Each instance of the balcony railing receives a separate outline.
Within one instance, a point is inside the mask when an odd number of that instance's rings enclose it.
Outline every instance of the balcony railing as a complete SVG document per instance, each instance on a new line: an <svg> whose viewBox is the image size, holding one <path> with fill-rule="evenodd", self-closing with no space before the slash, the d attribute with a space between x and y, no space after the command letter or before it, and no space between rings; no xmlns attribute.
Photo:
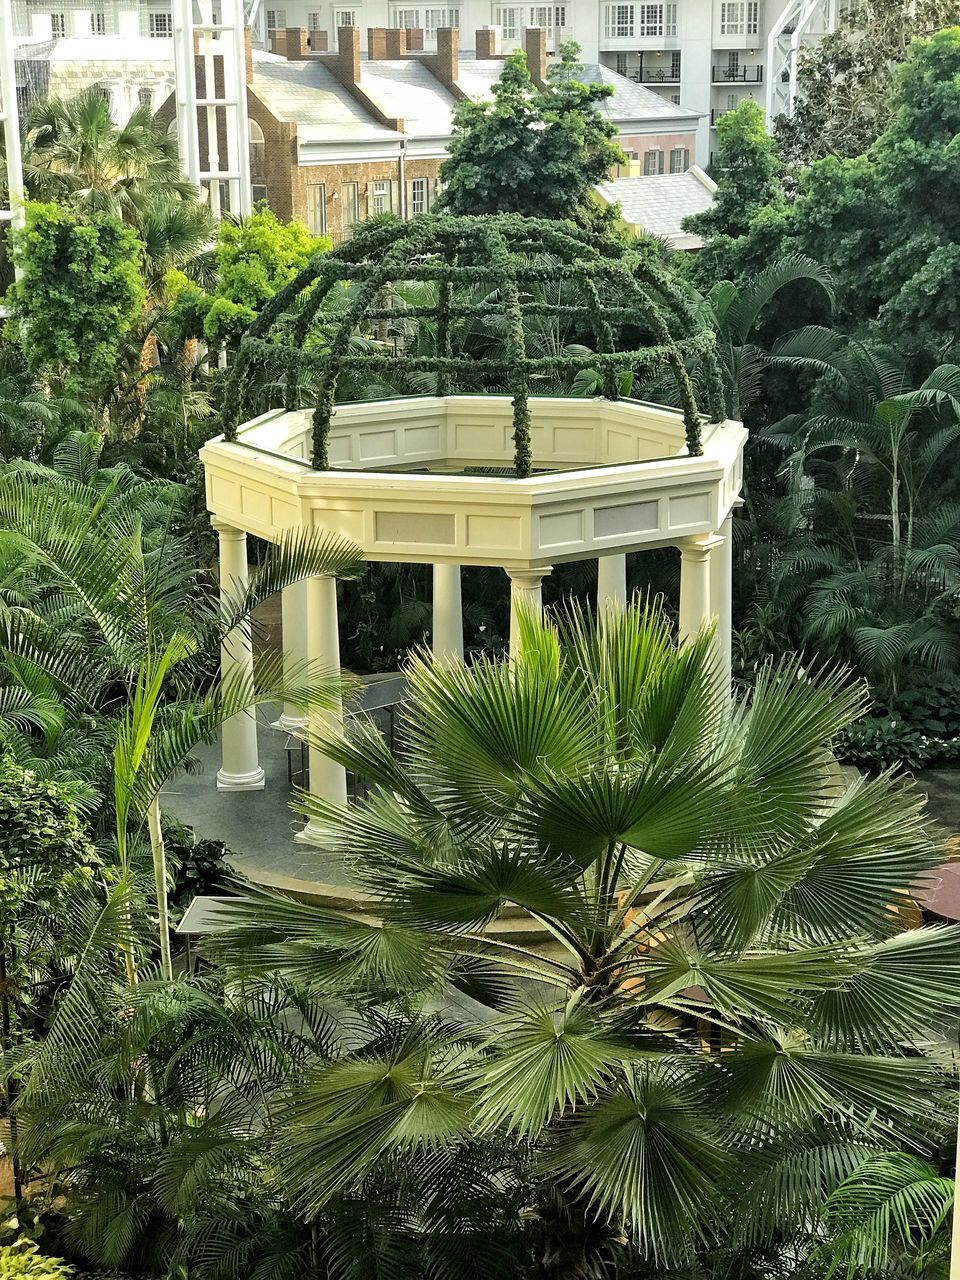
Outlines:
<svg viewBox="0 0 960 1280"><path fill-rule="evenodd" d="M754 66L713 66L712 71L712 79L714 83L753 83L760 84L763 80L763 65Z"/></svg>
<svg viewBox="0 0 960 1280"><path fill-rule="evenodd" d="M717 121L730 110L730 108L724 109L714 109L716 108L710 110L710 122L711 126L716 124Z"/></svg>
<svg viewBox="0 0 960 1280"><path fill-rule="evenodd" d="M653 68L642 67L631 73L631 79L640 84L678 84L681 78L679 66L666 66Z"/></svg>

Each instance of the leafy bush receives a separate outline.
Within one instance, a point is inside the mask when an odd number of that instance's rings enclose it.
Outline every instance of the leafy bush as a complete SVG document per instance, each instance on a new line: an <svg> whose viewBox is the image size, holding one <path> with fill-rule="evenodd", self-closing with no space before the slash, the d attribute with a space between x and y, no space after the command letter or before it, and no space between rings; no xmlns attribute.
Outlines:
<svg viewBox="0 0 960 1280"><path fill-rule="evenodd" d="M837 756L842 762L853 765L869 773L877 773L897 765L913 771L958 758L960 754L960 742L932 734L900 718L871 716L864 718L840 735L834 745Z"/></svg>
<svg viewBox="0 0 960 1280"><path fill-rule="evenodd" d="M898 764L913 771L960 759L960 676L931 677L923 685L903 691L896 699L890 714L865 717L842 735L834 746L840 759L872 773Z"/></svg>
<svg viewBox="0 0 960 1280"><path fill-rule="evenodd" d="M222 841L198 838L194 830L165 815L163 819L164 840L169 861L174 870L174 886L170 896L171 904L185 909L195 896L224 890L227 881L234 874L226 859L228 852Z"/></svg>
<svg viewBox="0 0 960 1280"><path fill-rule="evenodd" d="M61 1260L42 1255L36 1243L27 1239L20 1239L11 1244L0 1246L0 1280L67 1280L74 1275L73 1269Z"/></svg>

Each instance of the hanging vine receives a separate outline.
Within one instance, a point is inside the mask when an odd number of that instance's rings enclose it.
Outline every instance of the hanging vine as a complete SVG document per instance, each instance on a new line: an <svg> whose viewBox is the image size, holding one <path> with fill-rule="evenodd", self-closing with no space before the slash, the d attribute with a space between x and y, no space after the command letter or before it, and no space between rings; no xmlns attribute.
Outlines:
<svg viewBox="0 0 960 1280"><path fill-rule="evenodd" d="M284 407L296 408L305 371L316 377L312 454L314 469L329 469L329 433L341 373L360 371L376 376L434 374L435 394L442 396L488 386L508 388L512 402L515 475L528 476L532 468L530 389L550 376L566 378L581 369L599 368L606 397L617 397L623 377L668 369L678 389L689 455L702 454L701 419L690 371L698 368L713 422L723 416L722 394L713 333L705 328L662 264L619 242L560 223L511 215L474 217L423 216L406 223L378 218L333 252L318 257L270 301L244 337L228 380L223 411L225 437L232 441L247 406L258 369L278 370ZM370 338L377 322L424 320L433 330L432 350L396 351ZM594 350L531 351L528 327L533 319L572 326ZM478 324L499 335L502 352L463 350L463 333ZM409 305L402 300L402 285L417 282L437 285L432 298ZM346 305L330 311L326 303L335 289L345 289ZM390 308L380 301L389 288Z"/></svg>

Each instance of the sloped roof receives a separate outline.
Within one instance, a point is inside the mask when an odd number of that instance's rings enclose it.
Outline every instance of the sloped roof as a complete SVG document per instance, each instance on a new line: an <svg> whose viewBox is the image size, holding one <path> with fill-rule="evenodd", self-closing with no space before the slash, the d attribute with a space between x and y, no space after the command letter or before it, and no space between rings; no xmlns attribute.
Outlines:
<svg viewBox="0 0 960 1280"><path fill-rule="evenodd" d="M620 205L624 222L634 225L648 234L665 237L679 247L698 247L700 240L682 231L682 223L687 216L707 210L713 204L715 185L703 172L695 166L683 173L616 178L596 184L596 190L607 203Z"/></svg>
<svg viewBox="0 0 960 1280"><path fill-rule="evenodd" d="M250 87L255 95L278 120L297 124L300 141L340 142L354 140L395 140L399 135L382 125L341 85L320 60L293 61L255 51L253 78Z"/></svg>
<svg viewBox="0 0 960 1280"><path fill-rule="evenodd" d="M580 79L586 83L601 83L613 87L613 94L598 105L603 115L616 124L662 121L689 122L692 129L703 113L672 103L658 93L621 75L609 67L596 63L584 64ZM477 59L461 51L457 84L469 96L475 98L490 98L504 63L499 59Z"/></svg>
<svg viewBox="0 0 960 1280"><path fill-rule="evenodd" d="M599 104L599 111L615 123L656 119L689 120L692 128L703 113L672 103L657 93L600 64L585 64L583 78L585 83L599 83L611 85L614 91L611 96Z"/></svg>
<svg viewBox="0 0 960 1280"><path fill-rule="evenodd" d="M454 99L450 92L418 58L409 57L399 60L361 60L360 88L389 116L403 119L405 133L410 136L447 137L451 134Z"/></svg>

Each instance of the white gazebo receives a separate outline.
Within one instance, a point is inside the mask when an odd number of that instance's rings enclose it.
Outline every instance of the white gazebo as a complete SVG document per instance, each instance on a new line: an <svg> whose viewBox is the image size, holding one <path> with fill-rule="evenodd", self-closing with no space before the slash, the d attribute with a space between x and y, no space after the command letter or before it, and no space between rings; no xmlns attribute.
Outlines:
<svg viewBox="0 0 960 1280"><path fill-rule="evenodd" d="M707 421L687 402L683 411L626 397L527 394L527 382L507 381L514 394L436 387L444 393L338 404L324 391L344 369L364 367L328 329L322 348L319 409L279 408L261 413L203 447L207 502L220 542L221 579L227 591L244 582L247 572L246 534L277 542L294 530L311 529L341 536L356 544L367 559L433 565L433 647L438 656L462 656L460 565L500 566L506 571L511 599L511 655L519 649L518 611L540 607L542 581L556 563L597 558L600 603L626 601L626 554L666 546L680 548L680 638L716 620L718 657L729 678L731 631L731 512L740 495L745 430L737 421ZM339 667L336 581L316 577L283 593L283 650L327 669ZM307 291L317 313L330 281L362 279L356 236L339 262L319 258L251 332L236 363L230 414L256 393L251 375L269 348L264 338L286 305ZM254 718L240 715L224 725L218 786L226 790L262 787ZM571 363L619 372L640 362L643 352L612 353L609 315L622 310L623 281L589 241L583 270L588 279L611 278L618 302L603 309L607 352L571 355ZM449 383L470 361L423 357L409 347L374 362L402 373L440 365L437 383ZM310 790L328 800L346 802L346 780L342 767L322 758L311 763ZM687 330L668 349L668 364L682 381L686 371L674 351L711 355L702 331L681 311ZM392 287L390 314L397 316L396 281L414 272L375 239L382 226L369 237ZM491 314L473 304L456 305L447 294L438 345L453 346L442 330L463 315ZM222 656L226 668L252 667L250 644L236 640ZM381 317L370 290L350 314L351 333L364 316ZM302 726L295 708L285 708L279 725L293 731ZM533 225L517 219L523 228L521 249L528 255ZM558 314L575 322L584 309L571 302ZM402 247L429 264L421 239ZM529 369L543 362L513 351L513 361ZM634 267L626 251L613 261L618 273ZM497 219L448 219L449 224L486 224ZM295 395L287 353L287 400ZM304 333L293 333L297 351L306 346Z"/></svg>

